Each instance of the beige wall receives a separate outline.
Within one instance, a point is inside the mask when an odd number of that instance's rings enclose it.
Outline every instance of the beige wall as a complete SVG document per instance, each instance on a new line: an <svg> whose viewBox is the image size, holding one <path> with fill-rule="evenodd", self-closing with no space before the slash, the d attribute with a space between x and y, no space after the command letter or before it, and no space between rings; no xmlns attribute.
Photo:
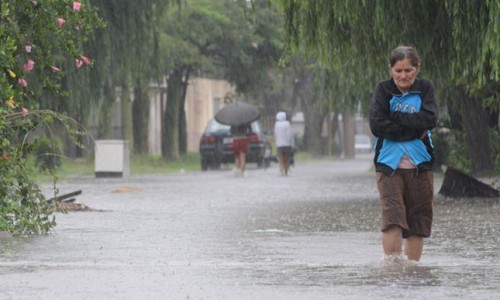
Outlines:
<svg viewBox="0 0 500 300"><path fill-rule="evenodd" d="M222 107L224 99L227 95L234 93L234 88L227 82L223 80L218 80L202 78L191 78L187 91L185 107L187 123L188 147L188 152L198 152L199 142L202 134L208 121L214 116L218 107Z"/></svg>
<svg viewBox="0 0 500 300"><path fill-rule="evenodd" d="M186 96L185 108L186 112L188 141L188 152L198 152L199 141L207 123L214 115L219 107L222 107L225 97L234 93L234 89L227 81L202 78L192 78L189 83ZM161 127L162 107L165 107L165 102L169 100L165 98L166 81L160 86L153 84L149 86L149 113L148 136L148 150L150 155L161 155ZM113 110L113 131L110 138L119 139L123 138L121 131L121 114L120 103L121 93L119 94ZM98 123L98 111L90 117L89 126L90 131L96 136ZM133 93L130 98L133 99Z"/></svg>

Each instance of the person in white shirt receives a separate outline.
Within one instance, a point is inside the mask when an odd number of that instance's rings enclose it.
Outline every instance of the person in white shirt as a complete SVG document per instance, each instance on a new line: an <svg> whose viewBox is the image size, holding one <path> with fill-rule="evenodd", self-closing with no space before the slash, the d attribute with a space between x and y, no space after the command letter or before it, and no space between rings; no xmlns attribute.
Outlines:
<svg viewBox="0 0 500 300"><path fill-rule="evenodd" d="M275 142L276 144L278 157L280 173L283 176L287 176L289 171L290 163L290 157L292 153L294 146L294 138L290 122L286 118L286 113L281 111L276 114L276 121L274 129Z"/></svg>

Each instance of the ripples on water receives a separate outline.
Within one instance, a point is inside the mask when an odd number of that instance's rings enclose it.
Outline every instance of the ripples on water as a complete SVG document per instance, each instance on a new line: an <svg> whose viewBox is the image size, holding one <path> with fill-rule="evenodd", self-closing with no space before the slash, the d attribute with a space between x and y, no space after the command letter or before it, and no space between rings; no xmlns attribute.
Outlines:
<svg viewBox="0 0 500 300"><path fill-rule="evenodd" d="M331 178L333 168L313 169L321 175L313 178L294 172L290 178L280 178L270 173L257 175L250 170L246 178L231 178L220 173L199 174L141 179L135 183L143 188L143 193L118 195L110 192L123 182L89 180L85 185L74 184L68 187L69 191L83 188L87 205L107 211L58 215L59 227L49 236L0 240L0 299L168 299L287 299L495 299L500 297L500 209L498 200L451 200L436 198L433 234L426 242L421 263L383 258L379 228L379 207L372 174L345 176L349 171L347 165L340 175Z"/></svg>
<svg viewBox="0 0 500 300"><path fill-rule="evenodd" d="M276 252L262 253L268 260L261 266L248 270L249 276L259 284L275 286L283 285L313 287L320 289L333 289L337 294L350 299L365 298L368 290L371 299L428 299L429 295L437 299L492 299L492 295L500 296L500 217L500 204L497 199L482 199L450 200L436 196L434 225L432 238L426 239L422 261L417 263L403 258L384 258L377 262L372 259L383 252L379 240L378 224L379 216L378 200L360 199L339 202L330 200L277 203L255 210L245 227L255 227L254 233L264 239L252 238L256 249L272 249ZM249 256L259 253L254 249L249 251ZM271 246L268 238L277 246ZM316 248L324 246L328 250Z"/></svg>

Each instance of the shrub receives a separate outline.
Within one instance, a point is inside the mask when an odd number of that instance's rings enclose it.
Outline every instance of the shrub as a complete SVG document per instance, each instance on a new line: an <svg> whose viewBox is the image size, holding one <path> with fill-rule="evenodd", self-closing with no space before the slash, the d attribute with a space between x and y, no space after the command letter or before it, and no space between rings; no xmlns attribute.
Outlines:
<svg viewBox="0 0 500 300"><path fill-rule="evenodd" d="M78 136L85 133L82 127L67 116L48 110L39 110L39 103L46 90L53 95L62 95L61 80L66 73L61 66L68 60L76 65L75 69L91 64L90 60L81 51L83 42L92 33L94 28L103 25L92 7L68 0L38 1L12 0L0 2L0 231L9 231L16 234L36 234L48 232L55 224L55 219L51 217L47 202L35 180L35 172L27 163L27 158L37 149L47 149L48 143L37 140L33 133L42 128L50 128L50 124L55 120L61 121L74 139L78 141ZM38 166L50 169L59 164L53 155L52 159L38 159ZM52 152L57 151L57 144L53 144ZM58 190L54 186L54 194Z"/></svg>

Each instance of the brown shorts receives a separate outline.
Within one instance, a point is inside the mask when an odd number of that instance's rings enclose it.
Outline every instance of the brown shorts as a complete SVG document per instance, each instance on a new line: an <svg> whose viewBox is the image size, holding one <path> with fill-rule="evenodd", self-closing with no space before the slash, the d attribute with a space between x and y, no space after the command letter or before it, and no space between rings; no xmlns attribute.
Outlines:
<svg viewBox="0 0 500 300"><path fill-rule="evenodd" d="M430 237L433 215L433 175L432 171L417 171L417 169L398 169L392 176L388 176L380 172L376 172L377 182L377 186L379 191L382 211L381 230L384 231L390 227L395 225L403 228L403 238L415 235L426 237Z"/></svg>

